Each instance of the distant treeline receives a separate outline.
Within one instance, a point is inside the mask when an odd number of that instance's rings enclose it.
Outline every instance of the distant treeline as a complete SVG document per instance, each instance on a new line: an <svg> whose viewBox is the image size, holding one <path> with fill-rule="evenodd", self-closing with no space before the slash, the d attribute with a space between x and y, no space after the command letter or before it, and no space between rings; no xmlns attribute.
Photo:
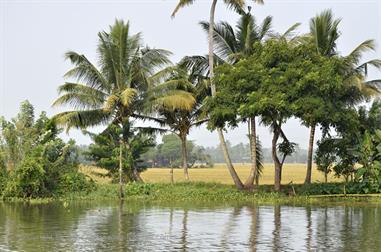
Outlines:
<svg viewBox="0 0 381 252"><path fill-rule="evenodd" d="M234 163L250 163L250 148L249 144L240 143L233 146L228 140L227 144L230 152L231 158ZM210 158L211 163L224 163L225 161L221 150L219 145L212 147L206 147L200 146L192 142L190 150L198 150L194 152L199 154L201 149L202 156ZM286 158L285 163L307 163L307 150L302 149L297 146L294 153ZM168 160L171 158L165 156L167 152L157 150L159 149L151 148L148 154L143 157L151 159L152 156L160 157L160 160ZM86 164L91 164L92 162L86 155L82 155L88 150L88 145L79 145L79 159L81 163ZM262 147L263 157L263 163L272 163L271 148L266 148ZM177 151L178 157L173 158L178 167L180 162L181 157L179 151ZM210 163L205 160L201 160L197 162L201 162ZM166 146L166 144L162 145L161 149ZM148 162L151 160L144 160ZM164 161L163 163L167 165ZM193 163L194 161L192 157Z"/></svg>
<svg viewBox="0 0 381 252"><path fill-rule="evenodd" d="M247 163L251 162L250 159L250 148L249 144L240 143L232 146L229 141L227 142L229 153L231 158L234 163ZM287 157L284 163L307 163L307 150L299 148L300 147L296 146L295 151L292 155ZM208 154L214 163L224 163L225 161L221 149L219 145L213 147L205 147L205 153ZM271 154L271 148L267 148L263 147L262 149L263 161L265 163L269 163L273 162Z"/></svg>

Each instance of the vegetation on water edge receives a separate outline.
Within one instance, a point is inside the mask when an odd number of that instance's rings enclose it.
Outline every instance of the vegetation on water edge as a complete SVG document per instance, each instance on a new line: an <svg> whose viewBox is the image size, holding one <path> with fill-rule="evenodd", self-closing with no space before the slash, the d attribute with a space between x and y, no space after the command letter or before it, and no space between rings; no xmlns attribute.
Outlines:
<svg viewBox="0 0 381 252"><path fill-rule="evenodd" d="M10 120L0 119L0 196L8 198L77 197L91 198L92 193L113 199L119 191L119 197L155 200L256 200L268 197L272 199L285 196L327 194L368 193L381 193L381 102L375 99L370 107L359 105L381 94L381 80L367 80L368 65L381 69L380 58L361 63L363 53L376 49L374 40L366 40L345 56L339 53L336 42L340 34L338 27L341 19L336 19L330 10L324 11L310 20L310 33L297 37L295 31L299 24L295 24L282 35L271 30L272 17L267 17L260 29L250 11L245 11L244 0L234 7L241 16L236 33L228 23L214 24L214 10L217 0L213 0L210 22L201 24L208 32L209 56L186 56L177 64L172 64L169 59L171 52L144 46L140 34L132 34L128 22L116 20L109 30L98 33L97 64L92 63L85 55L71 51L64 54L74 67L65 74L66 82L59 87L59 95L53 106L68 106L72 108L49 119L44 113L35 121L33 106L28 102L24 102L17 117ZM207 123L208 128L218 132L221 148L231 180L238 191L227 185L199 183L175 183L174 167L182 165L185 181L197 181L189 169L196 161L210 165L209 159L201 149L192 155L192 146L187 138L191 128ZM93 140L87 153L95 164L108 170L108 176L119 182L118 191L115 185L99 185L98 190L90 177L79 172L78 151L73 140L66 143L58 137L62 126L68 131L72 128L85 130L96 126L106 126L98 135L85 131ZM304 186L285 184L285 161L295 151L296 145L284 132L284 125L291 118L295 118L310 129L309 145ZM244 178L232 162L222 130L236 127L242 123L248 123L249 157L251 165ZM263 168L261 145L256 132L257 121L268 127L272 135L271 151L274 167L274 188L259 186ZM171 167L171 184L142 184L145 178L141 176L149 164L159 163ZM346 180L345 184L312 184L312 168L315 133L317 127L321 128L323 136L319 141L315 159L318 169L324 173L326 183L332 174ZM163 137L163 144L158 146L156 154L148 158L147 153L155 144L156 133L170 132L174 134ZM138 127L136 121L152 121L159 127ZM177 9L193 2L184 0L179 3Z"/></svg>
<svg viewBox="0 0 381 252"><path fill-rule="evenodd" d="M280 193L273 192L272 185L261 185L257 191L239 191L232 185L226 185L218 183L192 182L184 182L171 184L165 183L134 183L127 183L124 189L126 202L131 202L170 203L182 203L203 204L201 203L236 204L252 203L261 204L300 204L321 203L321 201L333 202L352 201L370 201L374 203L381 202L381 194L369 194L365 195L351 194L351 186L343 183L333 183L325 184L315 183L308 185L284 185ZM44 203L58 200L62 201L81 200L118 200L119 187L115 184L102 184L97 186L96 189L90 192L81 191L67 193L62 195L49 198L26 199L20 198L3 198L4 201L23 201L28 200L33 203ZM344 195L345 189L347 194Z"/></svg>

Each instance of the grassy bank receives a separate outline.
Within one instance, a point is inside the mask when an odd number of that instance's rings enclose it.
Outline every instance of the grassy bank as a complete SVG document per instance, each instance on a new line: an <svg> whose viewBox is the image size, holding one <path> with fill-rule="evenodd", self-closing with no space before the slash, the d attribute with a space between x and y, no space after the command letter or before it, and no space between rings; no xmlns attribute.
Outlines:
<svg viewBox="0 0 381 252"><path fill-rule="evenodd" d="M284 186L281 193L274 193L271 186L265 185L260 186L256 192L238 191L231 185L227 185L219 183L191 182L181 182L173 184L163 183L143 184L133 183L125 185L125 202L143 202L157 204L190 204L201 205L206 203L211 204L248 204L252 203L257 204L319 204L333 202L366 202L381 203L381 195L346 195L338 194L336 198L334 195L319 195L313 196L304 194L307 189L301 185L297 185L292 188L291 186ZM119 187L115 184L98 184L96 190L88 194L80 192L64 195L56 198L42 199L34 199L30 202L37 203L42 203L52 201L78 201L109 200L114 201L118 200ZM12 201L24 201L27 199L6 199ZM296 195L288 195L292 190L296 190ZM309 189L319 186L318 184L312 184Z"/></svg>
<svg viewBox="0 0 381 252"><path fill-rule="evenodd" d="M291 165L289 164L285 167L283 184L281 193L275 193L272 191L273 175L271 166L266 164L260 187L255 192L239 191L231 184L231 179L226 168L222 165L218 165L214 168L200 169L190 169L191 182L182 182L182 178L183 174L181 169L175 169L176 181L181 181L173 184L168 183L168 169L149 169L142 174L146 184L133 183L125 185L125 201L132 201L158 203L180 203L201 204L206 202L213 203L228 203L285 204L306 204L339 201L337 202L350 201L364 201L381 202L381 194L371 195L367 194L355 195L349 195L344 183L338 182L332 178L335 182L327 184L318 183L321 174L315 168L313 175L315 182L307 186L300 183L304 180L305 165ZM54 200L82 200L86 201L97 200L118 200L119 190L118 184L110 184L110 178L106 176L107 171L96 167L82 166L80 171L95 180L97 185L95 190L89 193L81 192L72 193L47 199L33 199L32 202L46 202ZM247 165L236 165L238 171L242 178L248 173L250 167ZM23 201L26 199L6 199L14 201Z"/></svg>

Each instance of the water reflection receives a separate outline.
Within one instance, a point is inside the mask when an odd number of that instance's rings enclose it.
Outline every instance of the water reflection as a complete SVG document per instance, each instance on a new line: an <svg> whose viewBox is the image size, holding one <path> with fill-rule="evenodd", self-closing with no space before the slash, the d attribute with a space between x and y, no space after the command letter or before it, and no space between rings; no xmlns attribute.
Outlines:
<svg viewBox="0 0 381 252"><path fill-rule="evenodd" d="M381 246L381 211L379 206L335 206L323 207L309 206L303 207L281 206L257 206L191 207L187 206L163 207L131 204L127 202L115 203L71 203L67 208L59 203L39 205L0 203L0 251L127 251L270 251L377 251Z"/></svg>

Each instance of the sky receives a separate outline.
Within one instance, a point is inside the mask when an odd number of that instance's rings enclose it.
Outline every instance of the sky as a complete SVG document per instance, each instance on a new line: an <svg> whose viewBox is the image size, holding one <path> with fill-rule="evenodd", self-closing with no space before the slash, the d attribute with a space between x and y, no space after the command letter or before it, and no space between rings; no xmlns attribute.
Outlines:
<svg viewBox="0 0 381 252"><path fill-rule="evenodd" d="M208 20L211 0L197 0L193 5L183 9L172 19L170 15L178 0L16 0L0 0L0 115L8 119L15 116L22 101L27 99L35 106L36 114L45 111L50 115L63 111L64 108L52 108L51 104L57 96L57 87L65 82L63 74L71 68L70 64L64 60L64 53L70 49L87 56L92 62L96 63L97 32L107 29L117 19L129 20L133 33L142 32L145 44L151 47L167 49L173 52L172 61L177 62L185 55L202 55L207 53L207 37L198 24L201 20ZM375 39L378 46L376 52L365 55L364 60L381 57L381 0L265 0L265 5L259 6L250 1L246 1L253 7L251 11L259 21L269 15L273 16L273 29L278 32L283 32L294 23L298 22L302 23L298 31L302 34L308 32L308 24L311 17L326 9L332 9L336 18L342 18L340 29L342 34L338 42L338 49L344 56L365 39ZM284 125L284 130L289 139L303 148L307 148L309 130L296 119L291 119ZM214 146L218 144L217 132L210 132L204 126L191 131L189 138L199 145ZM247 143L247 125L242 125L235 129L228 129L226 137L232 144ZM222 20L234 25L240 16L226 8L221 0L219 0L216 11L216 21ZM89 144L92 140L73 129L69 134L63 133L62 137L66 139L73 138L80 144ZM257 131L264 147L271 146L271 136L267 127L259 126ZM369 78L381 78L381 72L370 71ZM99 131L103 128L96 128L92 131ZM317 140L322 135L318 131Z"/></svg>

